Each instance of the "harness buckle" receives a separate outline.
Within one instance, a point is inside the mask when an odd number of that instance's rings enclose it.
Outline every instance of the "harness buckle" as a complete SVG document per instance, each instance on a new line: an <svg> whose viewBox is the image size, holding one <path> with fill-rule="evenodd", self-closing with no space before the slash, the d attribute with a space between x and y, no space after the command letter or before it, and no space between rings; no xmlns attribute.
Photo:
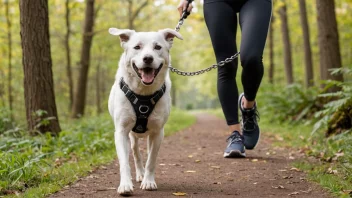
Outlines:
<svg viewBox="0 0 352 198"><path fill-rule="evenodd" d="M138 102L138 98L133 94L131 94L130 98L131 100L130 101L134 104L136 104Z"/></svg>

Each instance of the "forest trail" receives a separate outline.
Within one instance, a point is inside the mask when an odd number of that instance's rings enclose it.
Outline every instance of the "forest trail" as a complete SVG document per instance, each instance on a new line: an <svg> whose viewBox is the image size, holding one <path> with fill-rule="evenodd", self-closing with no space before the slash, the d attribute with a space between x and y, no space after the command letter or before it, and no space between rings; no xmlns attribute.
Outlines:
<svg viewBox="0 0 352 198"><path fill-rule="evenodd" d="M224 121L213 116L205 114L197 114L197 121L192 127L165 138L162 144L157 163L156 180L158 187L158 191L144 191L139 188L140 184L135 182L134 165L130 156L131 167L133 174L134 192L133 197L176 197L172 193L181 192L186 193L185 197L320 197L330 197L329 193L325 192L321 187L307 181L304 173L292 167L291 162L297 158L296 154L291 152L285 148L272 147L273 138L267 135L263 131L260 143L255 150L246 150L247 158L239 159L226 159L222 157L228 134L227 128ZM96 198L118 197L116 189L119 183L119 169L117 159L109 165L103 166L93 172L88 176L52 195L53 198L90 197ZM146 160L146 141L142 140L142 149L143 159Z"/></svg>

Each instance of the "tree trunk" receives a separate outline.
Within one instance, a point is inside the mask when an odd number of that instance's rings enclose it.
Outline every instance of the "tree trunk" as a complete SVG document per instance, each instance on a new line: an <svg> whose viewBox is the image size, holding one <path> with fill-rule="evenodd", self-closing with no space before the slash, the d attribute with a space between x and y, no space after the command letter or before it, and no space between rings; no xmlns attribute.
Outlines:
<svg viewBox="0 0 352 198"><path fill-rule="evenodd" d="M280 7L279 12L279 13L281 21L281 29L283 42L284 48L284 57L285 71L287 80L287 84L291 84L294 82L293 73L292 59L291 46L289 34L288 21L287 17L287 13L286 4L285 3Z"/></svg>
<svg viewBox="0 0 352 198"><path fill-rule="evenodd" d="M274 84L274 39L273 30L274 16L272 16L271 21L271 23L269 27L269 59L270 63L269 64L269 82L272 84Z"/></svg>
<svg viewBox="0 0 352 198"><path fill-rule="evenodd" d="M66 69L66 73L68 78L69 90L69 107L70 111L72 109L73 101L73 89L74 91L72 74L71 63L71 57L70 42L69 44L70 38L70 32L71 34L70 27L70 14L69 1L71 0L66 0L65 4L66 12L65 16L66 24L65 46L66 52L66 61L67 59L66 65L67 63Z"/></svg>
<svg viewBox="0 0 352 198"><path fill-rule="evenodd" d="M320 70L321 80L330 80L343 81L343 78L342 74L336 75L331 75L329 70L333 68L341 68L341 57L340 52L338 32L335 11L335 7L334 0L316 0L317 12L318 32L318 36L320 56ZM336 86L329 91L335 91L339 89Z"/></svg>
<svg viewBox="0 0 352 198"><path fill-rule="evenodd" d="M5 7L7 27L8 33L7 31L8 49L8 97L9 107L11 114L11 119L12 117L13 104L12 87L12 38L11 27L11 23L9 9L9 0L5 1Z"/></svg>
<svg viewBox="0 0 352 198"><path fill-rule="evenodd" d="M137 17L143 8L147 6L149 0L146 0L141 4L140 5L134 12L133 9L133 0L127 0L128 4L128 28L130 29L134 29L134 22Z"/></svg>
<svg viewBox="0 0 352 198"><path fill-rule="evenodd" d="M306 87L310 87L314 85L313 65L312 62L312 55L310 43L310 38L308 22L307 17L306 5L305 0L299 0L300 14L300 20L302 25L303 37L304 45L305 65L305 81Z"/></svg>
<svg viewBox="0 0 352 198"><path fill-rule="evenodd" d="M50 46L49 29L48 4L47 0L34 1L20 0L20 18L21 32L22 54L22 58L24 73L24 88L26 112L28 127L30 131L37 130L40 132L49 132L56 134L61 131L57 114L55 99L54 87L52 71L52 63ZM42 119L50 118L48 123L41 123ZM45 111L46 113L40 112L39 110Z"/></svg>
<svg viewBox="0 0 352 198"><path fill-rule="evenodd" d="M97 110L97 114L103 113L102 112L101 103L101 84L100 77L101 73L100 71L101 63L101 62L100 59L97 65L96 78L96 100Z"/></svg>
<svg viewBox="0 0 352 198"><path fill-rule="evenodd" d="M80 67L79 77L75 94L73 106L72 111L72 118L78 118L84 115L85 104L86 92L88 78L88 74L90 62L90 51L92 43L93 36L94 16L94 0L87 0L86 3L85 20L84 25L83 38L80 62L81 69Z"/></svg>
<svg viewBox="0 0 352 198"><path fill-rule="evenodd" d="M176 88L174 85L171 89L172 104L172 106L176 107L177 103L177 97Z"/></svg>

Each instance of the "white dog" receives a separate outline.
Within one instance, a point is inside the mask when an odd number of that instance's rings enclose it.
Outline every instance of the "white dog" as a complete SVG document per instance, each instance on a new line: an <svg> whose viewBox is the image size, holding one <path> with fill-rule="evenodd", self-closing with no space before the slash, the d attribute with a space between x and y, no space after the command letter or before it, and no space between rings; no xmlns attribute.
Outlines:
<svg viewBox="0 0 352 198"><path fill-rule="evenodd" d="M140 188L146 190L156 190L155 175L156 159L164 134L164 125L168 118L170 112L171 102L170 92L171 86L168 70L170 59L169 51L172 45L173 38L176 37L182 40L182 36L177 32L171 29L166 29L155 32L135 32L134 30L110 28L108 33L120 37L121 45L124 51L120 59L115 81L112 87L109 99L109 111L115 126L115 143L120 166L120 184L117 191L122 195L130 195L133 191L133 186L129 162L130 140L136 169L136 182L142 182ZM144 169L138 145L138 139L142 137L148 137L147 145L148 151L148 158Z"/></svg>

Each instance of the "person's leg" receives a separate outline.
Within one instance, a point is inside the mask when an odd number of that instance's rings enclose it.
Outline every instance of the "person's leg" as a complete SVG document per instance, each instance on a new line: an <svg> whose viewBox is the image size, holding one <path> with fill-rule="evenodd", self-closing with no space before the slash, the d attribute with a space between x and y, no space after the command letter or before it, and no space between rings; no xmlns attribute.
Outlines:
<svg viewBox="0 0 352 198"><path fill-rule="evenodd" d="M238 92L237 85L235 80L238 62L237 59L235 61L218 68L218 80L217 85L219 97L226 120L230 130L231 134L227 140L228 144L224 152L224 157L228 158L237 157L245 157L244 140L242 136L238 119L238 104L237 106ZM205 19L211 38L216 58L218 62L224 60L237 52L236 43L237 18L235 10L227 2L216 2L208 4L205 1L204 8L204 13Z"/></svg>
<svg viewBox="0 0 352 198"><path fill-rule="evenodd" d="M242 82L244 90L244 107L249 108L253 107L257 92L259 88L263 75L264 71L262 59L263 53L264 48L271 16L272 8L272 4L271 0L248 0L241 8L239 16L239 20L242 32L240 51L241 53L241 62L243 69L242 76Z"/></svg>
<svg viewBox="0 0 352 198"><path fill-rule="evenodd" d="M218 62L224 60L237 52L236 43L237 19L236 13L228 3L224 2L204 3L204 15L206 24L208 28L216 58ZM229 125L231 132L235 131L235 130L240 132L240 127L238 119L238 104L237 106L238 92L237 85L235 80L238 62L236 58L236 60L223 66L218 68L218 77L217 86L219 99L228 125Z"/></svg>
<svg viewBox="0 0 352 198"><path fill-rule="evenodd" d="M241 50L241 63L243 68L242 75L242 82L244 90L244 94L241 94L239 101L239 107L242 114L241 127L244 137L244 144L247 149L254 149L258 142L260 135L260 130L257 121L257 117L259 117L255 101L256 95L262 79L264 70L262 59L266 39L271 16L272 6L271 0L248 0L240 9L239 19L242 32L240 52Z"/></svg>

